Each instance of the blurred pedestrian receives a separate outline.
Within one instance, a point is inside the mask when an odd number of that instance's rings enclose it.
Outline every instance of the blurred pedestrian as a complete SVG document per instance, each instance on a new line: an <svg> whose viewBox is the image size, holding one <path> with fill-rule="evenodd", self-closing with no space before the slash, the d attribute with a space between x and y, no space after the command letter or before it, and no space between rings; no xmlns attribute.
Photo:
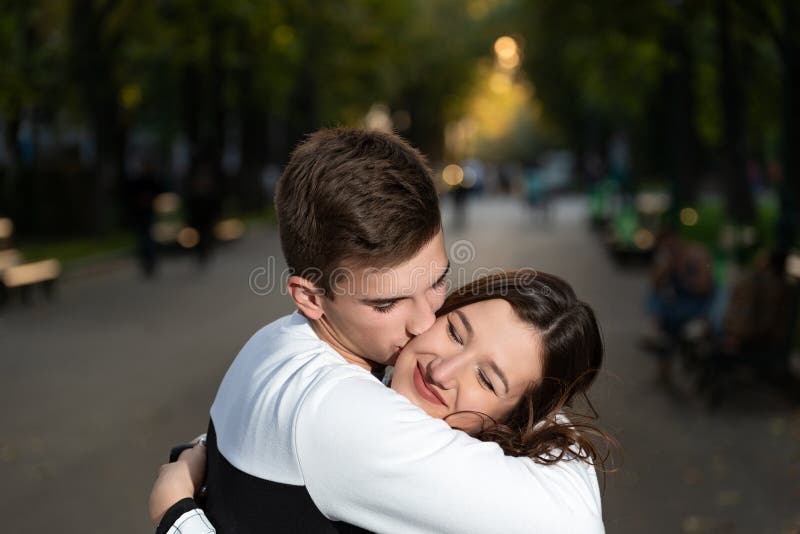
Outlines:
<svg viewBox="0 0 800 534"><path fill-rule="evenodd" d="M525 184L526 201L536 222L547 222L549 219L549 192L544 173L538 166L530 169L524 174Z"/></svg>
<svg viewBox="0 0 800 534"><path fill-rule="evenodd" d="M187 212L187 224L197 232L198 240L195 249L197 261L201 267L205 266L210 255L214 240L213 229L220 213L220 195L217 178L218 174L213 159L207 156L199 158L190 176L186 194Z"/></svg>
<svg viewBox="0 0 800 534"><path fill-rule="evenodd" d="M793 338L792 334L795 318L794 289L788 281L785 274L786 252L782 250L763 251L756 256L752 268L747 271L734 286L723 318L721 331L716 342L716 347L700 380L701 388L712 388L712 401L717 401L730 376L730 371L736 367L746 367L760 371L763 376L780 382L789 377L788 366Z"/></svg>
<svg viewBox="0 0 800 534"><path fill-rule="evenodd" d="M457 232L466 228L467 218L466 207L469 191L463 184L460 184L455 186L451 193L453 199L454 209L454 228Z"/></svg>
<svg viewBox="0 0 800 534"><path fill-rule="evenodd" d="M651 292L648 299L648 309L654 321L657 332L655 336L645 340L645 346L659 358L658 381L663 385L672 386L672 358L686 326L691 322L697 320L706 320L713 300L714 288L711 257L706 248L700 244L690 243L680 238L674 230L668 229L662 233L657 246L651 277Z"/></svg>
<svg viewBox="0 0 800 534"><path fill-rule="evenodd" d="M152 161L147 160L142 163L141 171L135 175L126 188L126 197L131 225L136 237L136 253L142 273L149 279L155 275L157 260L157 248L153 237L154 211L154 202L157 196L163 192L161 180L156 167Z"/></svg>

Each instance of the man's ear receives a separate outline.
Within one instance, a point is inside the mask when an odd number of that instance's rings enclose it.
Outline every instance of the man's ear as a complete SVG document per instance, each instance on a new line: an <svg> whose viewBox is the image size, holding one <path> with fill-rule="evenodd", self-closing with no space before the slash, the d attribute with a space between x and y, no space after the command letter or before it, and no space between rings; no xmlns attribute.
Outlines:
<svg viewBox="0 0 800 534"><path fill-rule="evenodd" d="M321 290L314 284L308 280L299 276L290 276L287 282L287 288L289 293L299 310L310 320L317 320L321 318L323 314L323 310L320 299L324 298Z"/></svg>

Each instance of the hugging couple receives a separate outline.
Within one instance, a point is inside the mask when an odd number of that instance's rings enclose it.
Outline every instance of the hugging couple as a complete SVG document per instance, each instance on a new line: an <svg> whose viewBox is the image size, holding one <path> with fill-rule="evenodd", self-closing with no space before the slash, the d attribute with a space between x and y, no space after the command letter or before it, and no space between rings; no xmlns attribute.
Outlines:
<svg viewBox="0 0 800 534"><path fill-rule="evenodd" d="M298 310L263 327L245 344L224 377L210 411L210 423L205 441L183 452L177 462L163 466L151 493L150 512L159 533L203 534L272 532L591 533L604 532L595 463L602 461L591 435L605 436L598 428L569 419L564 411L591 386L603 361L603 346L594 313L561 278L532 270L499 273L482 277L446 295L445 283L448 267L437 194L431 172L421 154L396 135L340 128L317 131L296 148L278 184L275 199L282 249L291 274L286 286ZM203 509L192 499L204 483ZM381 379L386 366L394 366L387 387Z"/></svg>

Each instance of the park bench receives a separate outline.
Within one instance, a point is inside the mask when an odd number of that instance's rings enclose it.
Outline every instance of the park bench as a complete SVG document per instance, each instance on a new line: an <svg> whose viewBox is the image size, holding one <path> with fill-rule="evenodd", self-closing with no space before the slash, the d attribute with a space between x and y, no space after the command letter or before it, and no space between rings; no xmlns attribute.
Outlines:
<svg viewBox="0 0 800 534"><path fill-rule="evenodd" d="M61 266L59 261L55 259L48 259L25 263L21 254L16 248L0 248L0 304L6 303L12 293L18 293L24 302L28 301L32 290L36 287L41 287L48 298L52 297L55 285L61 273ZM13 225L10 219L0 219L0 246L5 247L10 242L13 231Z"/></svg>

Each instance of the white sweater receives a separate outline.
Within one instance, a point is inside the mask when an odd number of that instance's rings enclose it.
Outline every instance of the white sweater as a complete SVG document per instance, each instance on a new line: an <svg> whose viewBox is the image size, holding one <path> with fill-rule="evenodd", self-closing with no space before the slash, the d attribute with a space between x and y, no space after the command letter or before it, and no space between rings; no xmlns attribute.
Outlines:
<svg viewBox="0 0 800 534"><path fill-rule="evenodd" d="M430 416L359 367L350 364L316 335L305 317L295 312L261 329L245 345L226 374L210 411L220 452L237 469L266 480L305 487L318 509L329 519L348 522L375 532L430 533L542 532L591 534L604 531L596 473L592 467L578 460L562 461L549 467L524 458L506 456L497 444L475 439ZM210 532L196 513L200 530L190 530L187 523L179 528L182 533Z"/></svg>

